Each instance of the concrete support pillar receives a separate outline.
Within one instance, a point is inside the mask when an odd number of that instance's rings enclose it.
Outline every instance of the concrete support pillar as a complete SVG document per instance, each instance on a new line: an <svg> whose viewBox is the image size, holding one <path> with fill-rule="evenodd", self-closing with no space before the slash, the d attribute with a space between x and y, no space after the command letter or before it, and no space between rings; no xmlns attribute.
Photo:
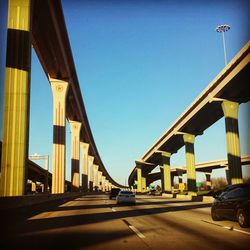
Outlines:
<svg viewBox="0 0 250 250"><path fill-rule="evenodd" d="M239 104L235 102L229 101L223 101L222 103L222 107L225 118L226 135L227 147L228 166L229 168L229 184L234 184L243 183L242 174L241 162L240 143L239 135L238 122L238 110Z"/></svg>
<svg viewBox="0 0 250 250"><path fill-rule="evenodd" d="M98 165L94 164L93 165L93 182L94 190L96 191L98 187L98 167L99 169Z"/></svg>
<svg viewBox="0 0 250 250"><path fill-rule="evenodd" d="M102 176L102 191L105 192L105 185L106 177L104 176Z"/></svg>
<svg viewBox="0 0 250 250"><path fill-rule="evenodd" d="M109 182L110 181L106 180L105 185L105 191L108 191L108 186Z"/></svg>
<svg viewBox="0 0 250 250"><path fill-rule="evenodd" d="M29 124L30 81L31 57L31 17L32 15L31 0L9 0L8 13L6 66L5 71L4 93L3 124L2 152L1 163L0 196L15 196L24 195L26 190L26 163L28 159Z"/></svg>
<svg viewBox="0 0 250 250"><path fill-rule="evenodd" d="M190 134L185 133L184 135L183 133L183 138L185 146L186 158L187 179L187 186L188 194L191 195L197 195L196 180L195 162L194 147L195 136Z"/></svg>
<svg viewBox="0 0 250 250"><path fill-rule="evenodd" d="M32 192L36 192L36 182L32 182L31 185L31 190Z"/></svg>
<svg viewBox="0 0 250 250"><path fill-rule="evenodd" d="M183 170L181 169L177 169L178 181L179 185L181 183L183 183Z"/></svg>
<svg viewBox="0 0 250 250"><path fill-rule="evenodd" d="M160 166L161 174L162 188L162 192L169 193L171 193L172 183L171 185L171 180L170 163L170 159L171 153L167 152L161 152L161 161Z"/></svg>
<svg viewBox="0 0 250 250"><path fill-rule="evenodd" d="M43 193L45 191L44 188L44 184L41 184L41 192Z"/></svg>
<svg viewBox="0 0 250 250"><path fill-rule="evenodd" d="M52 194L59 193L64 193L65 189L65 163L66 145L66 141L65 137L66 133L65 125L66 97L68 89L68 82L60 80L49 78L52 87L53 99L53 144L52 167Z"/></svg>
<svg viewBox="0 0 250 250"><path fill-rule="evenodd" d="M169 172L171 173L171 191L174 187L174 173L173 172Z"/></svg>
<svg viewBox="0 0 250 250"><path fill-rule="evenodd" d="M98 187L99 191L102 190L102 172L100 171L98 171Z"/></svg>
<svg viewBox="0 0 250 250"><path fill-rule="evenodd" d="M80 173L79 168L80 150L80 137L81 125L82 125L80 122L76 121L69 120L70 127L71 133L71 191L79 191L80 183Z"/></svg>
<svg viewBox="0 0 250 250"><path fill-rule="evenodd" d="M89 191L92 192L93 190L93 173L94 175L93 171L94 157L92 156L88 156L89 166Z"/></svg>
<svg viewBox="0 0 250 250"><path fill-rule="evenodd" d="M137 166L137 192L146 192L146 179L143 175L142 170L142 166L138 165Z"/></svg>
<svg viewBox="0 0 250 250"><path fill-rule="evenodd" d="M82 151L82 175L81 182L82 180L81 186L82 184L82 190L85 192L89 191L88 190L88 159L89 145L88 143L80 142L80 147Z"/></svg>
<svg viewBox="0 0 250 250"><path fill-rule="evenodd" d="M206 188L207 190L211 190L212 183L211 180L211 172L213 171L208 171L210 172L205 172L206 180Z"/></svg>
<svg viewBox="0 0 250 250"><path fill-rule="evenodd" d="M227 165L225 168L224 168L227 182L228 185L230 182L229 173L229 169Z"/></svg>
<svg viewBox="0 0 250 250"><path fill-rule="evenodd" d="M49 190L48 191L49 185L48 181L49 177L49 155L46 155L45 158L45 169L46 171L44 183L44 192L46 192L46 194Z"/></svg>

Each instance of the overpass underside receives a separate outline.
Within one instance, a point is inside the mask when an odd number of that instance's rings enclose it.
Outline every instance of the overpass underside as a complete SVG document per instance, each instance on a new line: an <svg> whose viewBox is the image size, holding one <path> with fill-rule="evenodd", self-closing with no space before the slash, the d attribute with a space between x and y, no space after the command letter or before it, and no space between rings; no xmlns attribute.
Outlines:
<svg viewBox="0 0 250 250"><path fill-rule="evenodd" d="M187 189L190 194L196 195L197 191L196 184L195 151L194 153L195 137L203 134L206 129L223 117L225 121L225 125L227 152L227 169L228 183L233 184L242 183L242 177L241 158L238 119L238 109L240 104L249 102L250 98L249 85L250 61L250 40L228 64L220 73L184 112L177 119L173 124L149 149L142 157L140 161L136 161L136 165L130 175L128 180L129 186L133 186L136 181L139 193L145 191L147 183L150 183L154 176L162 179L163 192L171 192L171 181L173 178L170 167L170 159L173 154L177 153L180 148L184 147L186 162L185 171L187 175ZM160 166L161 173L149 175L156 166ZM206 174L207 178L210 183L211 169L207 168Z"/></svg>
<svg viewBox="0 0 250 250"><path fill-rule="evenodd" d="M71 133L71 191L84 191L91 190L95 187L103 191L110 190L112 186L124 187L113 180L104 166L97 150L89 124L80 89L63 14L60 0L8 0L8 7L7 34L6 60L4 92L3 136L1 156L0 196L17 196L25 194L28 174L29 120L30 102L31 48L33 46L45 73L52 90L53 98L53 143L52 166L52 181L51 188L53 194L65 193L65 156L66 152L65 133L66 122L69 122ZM82 153L82 159L80 159L80 149Z"/></svg>

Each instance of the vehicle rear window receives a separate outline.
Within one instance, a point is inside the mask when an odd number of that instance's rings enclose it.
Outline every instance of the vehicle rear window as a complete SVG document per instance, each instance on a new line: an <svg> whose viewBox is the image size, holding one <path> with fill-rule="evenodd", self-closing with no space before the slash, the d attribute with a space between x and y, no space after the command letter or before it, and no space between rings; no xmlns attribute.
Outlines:
<svg viewBox="0 0 250 250"><path fill-rule="evenodd" d="M133 194L133 192L131 191L121 191L120 194Z"/></svg>

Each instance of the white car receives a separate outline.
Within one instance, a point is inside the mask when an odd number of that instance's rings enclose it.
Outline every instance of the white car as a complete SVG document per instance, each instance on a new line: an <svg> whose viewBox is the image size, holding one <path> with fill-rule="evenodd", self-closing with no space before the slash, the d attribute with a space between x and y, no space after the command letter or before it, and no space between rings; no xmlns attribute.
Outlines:
<svg viewBox="0 0 250 250"><path fill-rule="evenodd" d="M135 204L136 202L135 194L131 191L124 190L120 191L116 198L117 204L126 203L131 203Z"/></svg>

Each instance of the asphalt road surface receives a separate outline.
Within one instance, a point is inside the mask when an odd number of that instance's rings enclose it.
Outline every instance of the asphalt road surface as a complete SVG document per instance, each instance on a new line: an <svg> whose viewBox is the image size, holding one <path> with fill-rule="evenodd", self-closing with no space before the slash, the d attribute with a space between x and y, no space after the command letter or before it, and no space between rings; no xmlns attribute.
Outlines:
<svg viewBox="0 0 250 250"><path fill-rule="evenodd" d="M238 226L237 222L227 221L213 222L210 216L210 208L211 204L202 202L191 202L186 200L174 199L169 199L158 196L137 196L137 201L136 205L116 205L115 200L109 200L108 195L91 195L79 197L71 201L57 202L47 205L43 204L29 209L21 209L7 212L0 215L1 230L0 239L0 249L17 249L21 250L26 249L83 249L118 250L127 249L132 250L151 249L178 250L182 249L186 250L221 249L249 249L250 243L250 228L243 229Z"/></svg>

